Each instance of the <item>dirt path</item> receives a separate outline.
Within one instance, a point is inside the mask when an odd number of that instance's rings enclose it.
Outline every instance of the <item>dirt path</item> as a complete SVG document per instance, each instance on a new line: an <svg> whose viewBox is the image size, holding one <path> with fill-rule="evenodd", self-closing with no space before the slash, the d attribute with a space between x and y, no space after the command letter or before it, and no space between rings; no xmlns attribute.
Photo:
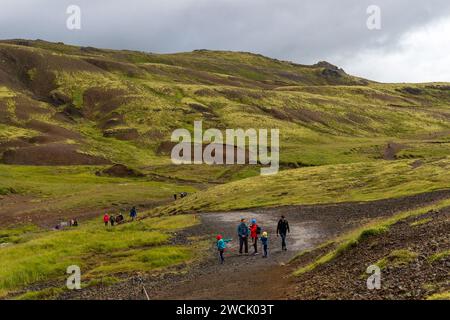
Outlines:
<svg viewBox="0 0 450 320"><path fill-rule="evenodd" d="M270 244L270 255L268 259L263 259L259 256L238 256L238 244L236 240L231 243L224 266L219 264L211 247L211 258L179 281L168 284L159 291L153 293L152 298L159 299L285 299L294 285L290 277L291 271L285 264L296 254L300 251L312 248L342 233L377 217L388 216L396 212L421 206L449 196L450 191L442 191L404 198L378 201L367 203L348 203L332 205L306 206L292 206L263 209L247 212L208 213L202 215L202 223L197 232L209 233L213 230L226 236L235 238L237 225L241 217L249 219L256 218L259 224L269 232ZM276 236L276 224L281 214L285 215L290 223L291 233L288 239L288 245L289 251L282 253L280 241Z"/></svg>
<svg viewBox="0 0 450 320"><path fill-rule="evenodd" d="M63 221L68 221L73 218L77 218L79 222L97 217L102 217L105 212L115 212L119 211L126 212L125 205L114 205L102 207L81 207L74 209L61 209L61 200L43 200L35 197L24 195L9 195L7 196L0 196L0 228L5 228L16 225L23 224L35 224L44 228L52 228L57 224ZM170 203L171 199L165 200L152 200L144 202L140 202L137 207L139 211L149 210L162 205ZM132 204L128 204L127 207L131 208Z"/></svg>
<svg viewBox="0 0 450 320"><path fill-rule="evenodd" d="M187 269L182 265L169 273L142 275L143 282L151 299L221 299L225 300L236 299L286 299L299 284L292 281L290 268L285 265L299 251L312 248L344 232L378 217L389 216L397 212L427 205L441 199L450 197L450 190L446 190L396 199L391 199L365 203L349 203L313 206L294 206L222 213L209 213L201 215L202 223L175 235L180 239L191 237L208 237L211 241L211 246L204 258ZM236 235L236 229L241 217L256 218L259 224L269 232L270 254L269 259L262 259L261 255L255 256L239 256ZM134 275L122 282L106 287L93 287L63 295L62 299L145 299L142 289L142 285ZM286 216L291 226L291 234L288 238L288 252L283 252L279 249L281 245L275 234L276 223L282 213ZM227 238L234 238L226 255L226 263L220 266L213 239L219 232Z"/></svg>
<svg viewBox="0 0 450 320"><path fill-rule="evenodd" d="M276 237L276 227L279 217L279 211L275 209L269 211L258 213L241 212L211 213L201 215L202 225L198 227L198 232L210 233L212 231L222 234L226 238L233 238L225 254L225 264L220 266L215 248L212 244L210 257L200 266L192 271L188 277L160 291L154 293L153 298L158 299L254 299L282 298L286 279L282 277L286 275L283 265L288 261L299 251L312 247L323 239L324 234L318 221L304 221L298 216L290 215L289 220L291 232L287 240L289 250L285 252L281 251L281 239ZM269 256L266 260L262 258L260 241L258 245L259 255L253 255L254 248L249 243L249 255L240 255L238 239L236 235L236 228L242 216L249 221L253 218L257 219L257 223L269 233L270 243ZM266 291L270 286L270 294Z"/></svg>

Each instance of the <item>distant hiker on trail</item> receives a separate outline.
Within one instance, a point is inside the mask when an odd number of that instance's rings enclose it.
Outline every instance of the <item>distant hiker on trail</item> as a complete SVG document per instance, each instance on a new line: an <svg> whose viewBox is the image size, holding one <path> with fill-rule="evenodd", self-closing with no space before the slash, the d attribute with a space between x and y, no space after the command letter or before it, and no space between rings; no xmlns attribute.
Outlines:
<svg viewBox="0 0 450 320"><path fill-rule="evenodd" d="M259 236L261 232L261 228L258 226L256 222L257 222L256 219L252 219L251 221L250 230L250 236L252 240L252 244L254 248L254 253L252 254L257 255L258 253L257 246L258 240L258 236Z"/></svg>
<svg viewBox="0 0 450 320"><path fill-rule="evenodd" d="M281 236L282 242L282 249L283 251L287 251L286 243L286 239L287 233L290 233L289 223L288 222L282 214L281 218L278 223L277 228L277 237L280 236Z"/></svg>
<svg viewBox="0 0 450 320"><path fill-rule="evenodd" d="M105 215L103 217L103 221L106 227L107 225L108 227L108 223L110 218L108 214L106 212Z"/></svg>
<svg viewBox="0 0 450 320"><path fill-rule="evenodd" d="M216 238L217 240L217 244L216 244L218 249L220 262L222 265L224 262L224 252L227 246L227 243L231 241L231 239L223 239L222 235L218 235Z"/></svg>
<svg viewBox="0 0 450 320"><path fill-rule="evenodd" d="M268 256L268 233L264 231L262 234L261 238L261 242L263 247L264 255L263 253L263 258L267 258Z"/></svg>
<svg viewBox="0 0 450 320"><path fill-rule="evenodd" d="M175 194L177 193L173 194L174 200L177 200L177 194Z"/></svg>
<svg viewBox="0 0 450 320"><path fill-rule="evenodd" d="M116 219L113 215L111 215L109 220L112 227L113 225L114 227L115 222L115 218Z"/></svg>
<svg viewBox="0 0 450 320"><path fill-rule="evenodd" d="M124 218L122 214L120 212L119 215L115 218L115 222L118 224L121 224L119 223L123 222Z"/></svg>
<svg viewBox="0 0 450 320"><path fill-rule="evenodd" d="M248 227L245 222L245 220L246 219L242 218L237 230L239 239L239 254L242 254L243 252L243 247L245 247L245 254L248 254L248 239L249 231Z"/></svg>
<svg viewBox="0 0 450 320"><path fill-rule="evenodd" d="M130 211L130 216L134 222L134 220L135 220L137 216L137 212L135 207L133 206L131 210Z"/></svg>

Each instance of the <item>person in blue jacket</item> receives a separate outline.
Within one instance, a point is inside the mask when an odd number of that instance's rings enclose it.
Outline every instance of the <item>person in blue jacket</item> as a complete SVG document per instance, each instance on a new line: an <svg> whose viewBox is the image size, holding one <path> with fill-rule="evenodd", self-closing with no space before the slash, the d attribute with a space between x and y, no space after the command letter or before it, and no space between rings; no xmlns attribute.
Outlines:
<svg viewBox="0 0 450 320"><path fill-rule="evenodd" d="M133 219L131 220L135 220L137 216L137 212L136 207L133 206L131 210L130 211L130 217Z"/></svg>
<svg viewBox="0 0 450 320"><path fill-rule="evenodd" d="M222 235L217 235L216 240L217 238L217 247L221 264L225 263L224 262L224 252L227 246L227 243L231 241L231 239L223 239Z"/></svg>
<svg viewBox="0 0 450 320"><path fill-rule="evenodd" d="M249 229L245 222L245 220L246 219L242 218L240 223L237 229L237 231L239 239L239 254L242 254L243 252L243 246L245 249L245 254L248 254L248 245Z"/></svg>

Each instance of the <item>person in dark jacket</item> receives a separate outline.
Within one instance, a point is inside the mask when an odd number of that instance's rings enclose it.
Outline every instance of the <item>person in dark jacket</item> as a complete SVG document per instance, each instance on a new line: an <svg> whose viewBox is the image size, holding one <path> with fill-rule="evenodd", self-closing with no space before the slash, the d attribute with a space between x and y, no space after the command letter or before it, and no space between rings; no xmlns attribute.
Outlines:
<svg viewBox="0 0 450 320"><path fill-rule="evenodd" d="M262 234L261 239L262 244L264 253L263 256L263 258L267 258L268 256L268 234L265 230Z"/></svg>
<svg viewBox="0 0 450 320"><path fill-rule="evenodd" d="M116 219L113 215L111 215L109 220L112 227L113 225L114 227L115 222L115 218Z"/></svg>
<svg viewBox="0 0 450 320"><path fill-rule="evenodd" d="M248 254L248 239L249 231L248 227L245 222L245 220L246 219L242 218L240 223L237 229L239 241L239 253L242 254L243 252L243 246L245 249L245 254Z"/></svg>
<svg viewBox="0 0 450 320"><path fill-rule="evenodd" d="M130 212L130 217L133 219L131 220L135 220L137 216L137 211L135 207L133 206Z"/></svg>
<svg viewBox="0 0 450 320"><path fill-rule="evenodd" d="M119 214L116 218L115 216L115 222L118 224L122 223L124 219L123 215L120 213Z"/></svg>
<svg viewBox="0 0 450 320"><path fill-rule="evenodd" d="M277 228L277 237L280 236L282 240L282 249L283 251L287 251L286 240L287 233L290 233L289 224L287 220L286 220L284 216L281 216L281 218L278 223Z"/></svg>

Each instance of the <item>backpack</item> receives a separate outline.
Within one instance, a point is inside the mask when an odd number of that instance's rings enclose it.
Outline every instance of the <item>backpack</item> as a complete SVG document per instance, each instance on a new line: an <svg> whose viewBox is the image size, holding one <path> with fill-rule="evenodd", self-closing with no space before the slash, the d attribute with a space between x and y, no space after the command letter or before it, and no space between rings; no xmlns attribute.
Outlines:
<svg viewBox="0 0 450 320"><path fill-rule="evenodd" d="M263 229L259 226L257 226L256 233L258 235L260 235L262 230Z"/></svg>

